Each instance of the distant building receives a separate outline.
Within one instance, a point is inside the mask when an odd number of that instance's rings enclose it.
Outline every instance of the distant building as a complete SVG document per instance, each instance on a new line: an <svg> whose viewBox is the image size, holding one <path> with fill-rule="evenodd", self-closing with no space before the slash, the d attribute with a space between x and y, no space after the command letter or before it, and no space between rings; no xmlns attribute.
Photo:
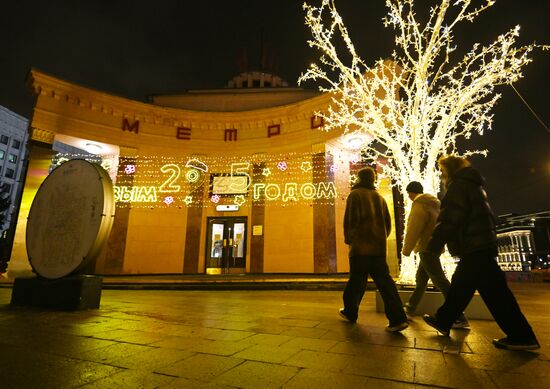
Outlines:
<svg viewBox="0 0 550 389"><path fill-rule="evenodd" d="M497 234L499 255L498 260L499 264L504 271L528 271L534 268L545 269L550 267L550 211L544 211L535 213L522 215L510 214L499 216L499 222L497 226Z"/></svg>
<svg viewBox="0 0 550 389"><path fill-rule="evenodd" d="M0 182L7 184L10 197L11 208L6 215L6 219L0 229L2 232L7 229L12 221L15 205L19 203L18 194L20 193L21 177L27 139L28 120L4 107L0 106Z"/></svg>

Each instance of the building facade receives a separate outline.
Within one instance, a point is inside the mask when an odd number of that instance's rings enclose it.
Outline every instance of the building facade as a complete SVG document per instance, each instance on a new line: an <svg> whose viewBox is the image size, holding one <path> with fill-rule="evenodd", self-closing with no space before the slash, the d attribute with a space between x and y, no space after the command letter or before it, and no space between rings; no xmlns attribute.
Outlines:
<svg viewBox="0 0 550 389"><path fill-rule="evenodd" d="M499 222L497 226L497 239L499 252L498 261L502 269L506 271L528 271L532 269L546 269L550 268L550 211L544 211L535 213L522 215L510 214L499 216Z"/></svg>
<svg viewBox="0 0 550 389"><path fill-rule="evenodd" d="M6 193L9 195L11 205L4 216L4 222L0 227L0 231L6 231L14 220L14 214L18 208L16 206L19 202L18 195L20 191L21 181L21 175L23 170L25 157L28 129L28 120L4 107L0 106L0 182L4 184Z"/></svg>
<svg viewBox="0 0 550 389"><path fill-rule="evenodd" d="M135 101L100 92L32 70L28 82L36 96L29 146L29 163L10 268L23 268L28 265L24 247L26 218L34 195L52 167L66 159L77 158L92 159L102 164L114 181L117 209L111 234L96 264L95 273L103 274L337 273L349 271L347 247L344 243L342 225L345 202L357 171L365 165L359 150L365 140L359 135L344 135L342 131L323 131L323 121L315 114L327 110L331 96L298 88L278 87L265 88L267 80L272 84L276 78L263 75L264 88L255 88L254 75L235 78L232 88L210 91L198 91L172 96L153 96L149 104ZM388 260L392 274L398 275L398 263L394 227L388 242ZM389 180L381 178L379 188L392 210L393 198Z"/></svg>

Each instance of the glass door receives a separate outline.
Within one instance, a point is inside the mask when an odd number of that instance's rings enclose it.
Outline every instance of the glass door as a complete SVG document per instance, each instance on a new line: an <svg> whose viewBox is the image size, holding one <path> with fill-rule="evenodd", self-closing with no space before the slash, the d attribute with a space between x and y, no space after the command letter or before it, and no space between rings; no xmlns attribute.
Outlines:
<svg viewBox="0 0 550 389"><path fill-rule="evenodd" d="M247 222L246 218L240 217L217 217L213 218L208 218L208 223L206 249L206 274L238 274L246 272L246 234Z"/></svg>

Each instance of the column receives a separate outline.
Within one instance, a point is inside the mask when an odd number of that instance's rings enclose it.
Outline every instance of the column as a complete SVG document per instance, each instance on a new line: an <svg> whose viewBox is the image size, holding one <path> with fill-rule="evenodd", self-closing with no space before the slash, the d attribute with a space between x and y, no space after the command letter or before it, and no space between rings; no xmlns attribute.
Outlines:
<svg viewBox="0 0 550 389"><path fill-rule="evenodd" d="M319 198L314 200L313 205L314 251L314 273L333 273L337 272L335 221L335 215L334 202L327 199ZM333 156L326 151L313 154L312 161L315 168L313 172L313 182L316 186L321 182L334 182L334 173L330 169L333 164Z"/></svg>
<svg viewBox="0 0 550 389"><path fill-rule="evenodd" d="M122 274L124 267L124 260L127 238L128 226L131 210L131 203L118 202L112 228L107 243L96 261L95 272L99 274ZM135 148L120 146L119 161L117 169L117 178L116 185L120 187L124 186L130 188L133 186L134 174L126 174L125 170L128 165L135 165L138 163L135 156L137 152Z"/></svg>
<svg viewBox="0 0 550 389"><path fill-rule="evenodd" d="M252 230L250 248L250 273L264 273L264 237L265 215L265 196L263 192L260 200L252 201L251 210L251 216L250 227ZM252 182L255 184L265 182L265 177L262 173L266 163L253 164L253 173ZM254 225L258 230L261 229L261 235L254 235ZM249 193L249 198L253 198L253 195Z"/></svg>
<svg viewBox="0 0 550 389"><path fill-rule="evenodd" d="M206 180L200 180L201 184L194 188L192 195L192 203L188 206L186 226L186 234L183 267L183 273L188 274L195 274L199 273L199 260L201 240L201 230L203 215L203 206L204 200L205 182L210 182L207 178Z"/></svg>

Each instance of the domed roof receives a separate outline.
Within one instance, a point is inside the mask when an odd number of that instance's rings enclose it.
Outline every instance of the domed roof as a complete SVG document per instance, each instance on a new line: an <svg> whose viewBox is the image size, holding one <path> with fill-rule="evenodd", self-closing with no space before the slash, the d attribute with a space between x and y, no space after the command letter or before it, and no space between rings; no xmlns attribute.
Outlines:
<svg viewBox="0 0 550 389"><path fill-rule="evenodd" d="M247 72L243 72L229 80L225 88L267 88L288 87L288 83L280 77L270 72L260 71L251 71Z"/></svg>

